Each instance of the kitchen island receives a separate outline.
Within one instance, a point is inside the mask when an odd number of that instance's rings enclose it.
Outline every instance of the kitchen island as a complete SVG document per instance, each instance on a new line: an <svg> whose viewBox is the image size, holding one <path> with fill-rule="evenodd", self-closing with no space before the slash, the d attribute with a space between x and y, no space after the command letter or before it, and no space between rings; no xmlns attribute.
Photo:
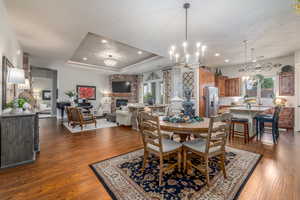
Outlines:
<svg viewBox="0 0 300 200"><path fill-rule="evenodd" d="M261 106L253 106L249 108L245 107L247 106L242 106L240 107L233 107L229 108L230 113L236 118L244 118L248 119L249 123L249 137L251 138L255 136L256 134L256 129L254 121L254 117L258 114L266 111L270 109L271 109L271 107ZM236 126L237 131L241 131L243 130L241 126L239 125Z"/></svg>

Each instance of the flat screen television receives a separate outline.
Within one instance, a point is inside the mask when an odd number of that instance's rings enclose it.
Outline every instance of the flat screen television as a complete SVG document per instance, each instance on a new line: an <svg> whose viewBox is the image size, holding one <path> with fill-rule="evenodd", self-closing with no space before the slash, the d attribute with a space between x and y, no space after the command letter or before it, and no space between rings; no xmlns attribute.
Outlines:
<svg viewBox="0 0 300 200"><path fill-rule="evenodd" d="M131 83L127 81L113 81L112 84L112 92L115 93L130 93L131 91Z"/></svg>

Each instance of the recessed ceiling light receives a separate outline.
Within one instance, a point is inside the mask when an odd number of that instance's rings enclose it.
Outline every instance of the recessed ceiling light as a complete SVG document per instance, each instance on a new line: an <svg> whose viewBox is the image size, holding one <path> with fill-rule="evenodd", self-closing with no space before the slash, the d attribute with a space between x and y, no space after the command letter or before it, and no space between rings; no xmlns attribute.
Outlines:
<svg viewBox="0 0 300 200"><path fill-rule="evenodd" d="M102 43L105 44L109 41L106 40L105 39L101 40Z"/></svg>
<svg viewBox="0 0 300 200"><path fill-rule="evenodd" d="M18 50L17 53L17 55L20 55L21 54L21 50Z"/></svg>
<svg viewBox="0 0 300 200"><path fill-rule="evenodd" d="M141 51L136 52L140 55L144 52Z"/></svg>
<svg viewBox="0 0 300 200"><path fill-rule="evenodd" d="M229 61L229 59L226 59L225 62L228 63Z"/></svg>
<svg viewBox="0 0 300 200"><path fill-rule="evenodd" d="M85 61L88 60L87 57L83 57L84 62Z"/></svg>
<svg viewBox="0 0 300 200"><path fill-rule="evenodd" d="M217 57L220 56L220 53L215 53L216 58Z"/></svg>

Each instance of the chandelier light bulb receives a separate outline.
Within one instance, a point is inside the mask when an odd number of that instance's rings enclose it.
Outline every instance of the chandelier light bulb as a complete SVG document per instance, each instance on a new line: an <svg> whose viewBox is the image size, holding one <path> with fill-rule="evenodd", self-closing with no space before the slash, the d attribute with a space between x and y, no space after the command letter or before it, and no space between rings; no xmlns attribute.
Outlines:
<svg viewBox="0 0 300 200"><path fill-rule="evenodd" d="M176 48L176 46L174 45L171 46L171 51L175 52Z"/></svg>
<svg viewBox="0 0 300 200"><path fill-rule="evenodd" d="M188 54L187 53L185 57L186 59L186 63L190 62L189 61L190 55Z"/></svg>
<svg viewBox="0 0 300 200"><path fill-rule="evenodd" d="M180 55L177 53L175 56L175 62L178 63L178 60Z"/></svg>

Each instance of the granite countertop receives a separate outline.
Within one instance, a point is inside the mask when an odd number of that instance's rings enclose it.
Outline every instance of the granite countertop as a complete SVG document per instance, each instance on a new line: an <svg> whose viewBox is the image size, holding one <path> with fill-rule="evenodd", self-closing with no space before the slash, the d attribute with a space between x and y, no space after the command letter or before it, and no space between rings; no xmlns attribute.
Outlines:
<svg viewBox="0 0 300 200"><path fill-rule="evenodd" d="M272 107L260 106L253 106L250 108L244 107L240 106L242 107L234 107L230 108L230 110L235 111L249 111L258 112L262 112L267 110L271 108Z"/></svg>

